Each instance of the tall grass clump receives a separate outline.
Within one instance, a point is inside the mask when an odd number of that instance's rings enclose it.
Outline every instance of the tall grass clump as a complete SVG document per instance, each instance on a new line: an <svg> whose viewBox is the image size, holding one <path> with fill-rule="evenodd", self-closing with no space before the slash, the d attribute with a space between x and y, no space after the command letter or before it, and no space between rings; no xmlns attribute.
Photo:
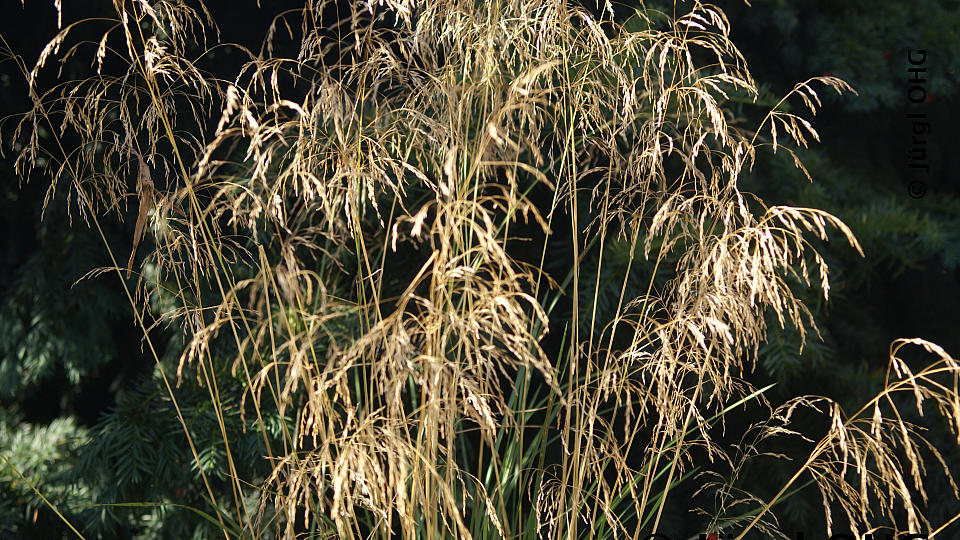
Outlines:
<svg viewBox="0 0 960 540"><path fill-rule="evenodd" d="M802 168L796 150L819 135L796 110L818 111L822 91L852 92L840 78L818 77L799 84L755 126L734 118L729 103L755 102L758 92L721 9L698 1L676 3L669 13L639 4L629 18L567 0L307 1L273 19L260 49L220 43L213 14L201 0L114 0L110 16L66 21L33 67L14 56L29 81L33 107L14 124L20 174L42 174L53 189L69 190L71 208L96 228L109 213L136 222L130 245L106 245L147 340L150 326L166 326L184 337L176 370L156 359L170 395L178 379L194 376L209 392L212 417L222 434L224 490L213 490L187 422L181 419L212 516L225 536L461 538L628 538L665 529L669 513L691 511L689 493L698 492L705 530L776 535L776 505L812 481L822 495L827 530L835 522L852 530L937 531L923 514L925 473L941 454L901 412L933 402L955 434L960 434L960 364L934 344L911 338L892 345L887 383L874 399L853 413L827 397L805 396L773 405L749 379L769 322L816 331L798 289L812 286L829 296L827 265L815 248L832 229L857 250L861 249L847 226L820 209L768 205L738 188L738 177L757 160L786 155ZM241 380L240 411L255 418L270 474L243 479L227 434L223 376ZM778 457L766 446L787 436L806 453L775 495L753 494L746 464ZM735 407L748 404L768 414L743 432L716 437ZM53 81L53 65L73 58L91 62L87 79ZM801 408L825 417L822 433L795 431L792 420ZM919 369L900 353L908 345L928 350L936 362ZM234 73L210 55L227 47L244 56ZM100 40L70 40L81 26L99 28ZM291 418L276 436L263 411Z"/></svg>

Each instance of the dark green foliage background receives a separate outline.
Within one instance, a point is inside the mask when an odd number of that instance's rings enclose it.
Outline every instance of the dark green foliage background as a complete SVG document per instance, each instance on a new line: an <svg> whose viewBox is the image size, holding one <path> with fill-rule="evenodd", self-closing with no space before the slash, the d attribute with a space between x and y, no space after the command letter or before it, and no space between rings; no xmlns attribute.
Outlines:
<svg viewBox="0 0 960 540"><path fill-rule="evenodd" d="M749 8L737 1L721 2L733 25L733 41L741 48L771 105L802 79L829 73L849 81L860 97L824 95L826 106L813 121L824 143L800 154L815 181L810 184L788 159L762 159L740 186L770 203L821 208L838 216L854 230L867 255L862 259L843 242L822 246L831 269L831 301L824 304L813 290L807 296L821 330L800 353L798 332L775 327L762 350L758 382L779 381L772 401L810 392L837 398L851 408L867 399L882 383L890 340L900 337L924 337L960 355L960 270L960 164L951 142L952 123L958 119L957 90L960 86L960 9L955 1L914 1L754 0ZM217 530L201 517L174 504L209 507L180 425L115 274L109 273L76 282L90 270L110 264L99 233L74 215L71 221L62 193L50 203L42 222L39 214L47 186L39 176L23 186L13 172L9 123L1 134L6 154L0 166L0 409L0 451L74 523L93 537L203 537ZM56 538L68 530L11 468L0 466L0 537ZM227 490L217 427L209 410L208 392L188 375L176 393L204 464L215 485ZM49 5L13 3L0 31L13 48L31 63L55 30L55 14ZM911 135L906 112L926 111L932 125L928 152L931 169L924 198L908 196L906 158ZM255 48L269 18L250 1L239 7L233 2L209 2L227 41L247 40ZM244 431L236 402L226 425L246 478L266 474L258 457L263 454L256 431ZM817 531L823 527L819 499L814 491L783 503L783 531ZM25 86L9 62L0 71L0 116L24 111L28 104ZM918 107L907 100L908 49L927 51L928 101ZM124 224L103 220L108 241L114 246L129 246L136 209L131 204ZM759 495L771 495L789 471L785 468L750 477ZM161 328L154 337L168 374L175 368L178 347ZM960 466L956 448L945 429L929 434L945 448L953 448L947 459ZM938 521L956 509L937 507L937 486L931 486L930 517ZM748 127L759 123L755 110L728 104ZM641 265L629 286L643 287L654 268ZM616 302L620 281L600 279L610 290L601 300ZM282 423L274 411L265 411L277 437ZM242 382L221 390L221 396L240 396ZM167 506L105 506L126 502L157 503ZM626 256L631 246L612 243L612 249ZM593 283L589 261L583 281ZM685 509L676 509L676 520L683 520Z"/></svg>

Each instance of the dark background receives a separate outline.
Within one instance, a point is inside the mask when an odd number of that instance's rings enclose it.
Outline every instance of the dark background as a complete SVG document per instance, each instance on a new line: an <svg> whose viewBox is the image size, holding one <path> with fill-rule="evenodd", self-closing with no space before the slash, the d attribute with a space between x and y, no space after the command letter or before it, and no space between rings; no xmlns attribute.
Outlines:
<svg viewBox="0 0 960 540"><path fill-rule="evenodd" d="M852 408L880 388L892 339L923 336L960 355L960 213L958 155L952 142L960 77L960 15L955 1L916 1L754 0L752 8L733 1L720 3L733 24L733 41L742 51L767 100L774 103L800 81L819 75L834 75L851 83L860 96L839 96L824 88L824 108L812 120L823 141L800 154L815 180L810 184L788 159L764 160L740 184L769 203L816 207L837 215L852 228L866 251L862 259L842 241L821 246L831 268L831 302L812 306L822 333L800 354L797 332L774 330L762 353L758 381L777 379L780 398L809 393L832 396ZM131 425L129 411L139 405L160 413L164 404L149 400L153 360L143 352L140 334L115 273L78 281L87 271L110 263L98 233L73 213L72 220L63 193L59 192L39 219L49 180L38 175L25 182L13 171L15 120L7 119L0 133L5 154L0 164L0 342L0 452L23 457L48 475L45 494L67 498L68 488L88 476L87 500L153 500L163 496L188 501L198 486L188 473L175 472L146 479L144 471L107 475L109 457L135 451L169 427L141 419L137 431L122 431ZM5 42L31 66L56 30L56 13L50 2L9 2L0 29ZM59 522L6 467L0 474L0 535L61 533ZM238 42L257 51L272 15L297 3L285 2L208 1L224 42ZM922 177L926 190L922 198L908 192L907 152L913 148L907 113L925 112L932 127L926 146L931 171ZM20 113L29 108L25 82L10 59L0 64L0 117ZM816 530L820 503L816 497L791 499L785 530ZM918 105L908 100L908 50L926 50L926 100ZM101 535L127 537L133 532L132 513L112 512L107 515L77 512L79 521L103 521ZM126 245L132 239L136 205L129 205L125 221L102 220L111 245ZM65 2L64 21L95 15L109 3ZM215 54L227 74L240 56L226 48ZM80 77L90 69L84 61L64 65L64 78ZM150 454L150 459L182 463L186 458L174 447L166 454ZM931 436L950 448L949 435L943 428ZM96 40L97 27L77 29ZM931 515L950 512L933 502ZM947 459L960 463L954 444ZM930 486L933 497L947 486ZM170 338L158 331L158 344Z"/></svg>

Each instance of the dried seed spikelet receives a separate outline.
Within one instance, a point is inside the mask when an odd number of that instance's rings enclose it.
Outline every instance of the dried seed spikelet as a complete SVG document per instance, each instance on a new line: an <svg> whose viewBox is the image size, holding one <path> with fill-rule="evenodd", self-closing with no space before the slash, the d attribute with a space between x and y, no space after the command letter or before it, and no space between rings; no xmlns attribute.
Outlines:
<svg viewBox="0 0 960 540"><path fill-rule="evenodd" d="M126 272L126 277L130 278L133 262L137 247L143 235L149 211L154 205L154 185L151 178L149 168L143 159L141 155L137 154L139 166L137 189L139 200L139 210L134 233L133 244Z"/></svg>

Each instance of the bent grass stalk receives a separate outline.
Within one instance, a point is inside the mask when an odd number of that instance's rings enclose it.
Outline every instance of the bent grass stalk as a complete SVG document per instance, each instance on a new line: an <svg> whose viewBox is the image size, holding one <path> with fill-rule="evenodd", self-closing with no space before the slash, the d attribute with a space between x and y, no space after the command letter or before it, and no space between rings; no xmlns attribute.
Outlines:
<svg viewBox="0 0 960 540"><path fill-rule="evenodd" d="M134 309L134 315L163 380L189 445L192 456L198 466L203 483L212 506L217 510L216 515L225 531L227 526L223 522L222 512L217 504L205 472L200 464L200 459L178 403L145 324L138 309ZM100 235L117 275L121 277L121 268L111 246L107 241L99 222L98 217L89 200L83 195L82 191L78 191L81 195L81 199ZM69 155L56 131L52 131L52 137L63 157L63 166L69 171L72 178L79 178L78 172L74 169L74 165L69 159ZM53 125L46 104L35 96L31 86L31 96L35 105L34 112L40 115L49 125ZM15 54L5 39L0 36L5 48L26 77L32 79L25 68L22 59ZM136 308L137 304L127 285L126 280L121 280L126 295L132 307ZM59 511L44 498L44 502L76 532L73 526L61 515Z"/></svg>

